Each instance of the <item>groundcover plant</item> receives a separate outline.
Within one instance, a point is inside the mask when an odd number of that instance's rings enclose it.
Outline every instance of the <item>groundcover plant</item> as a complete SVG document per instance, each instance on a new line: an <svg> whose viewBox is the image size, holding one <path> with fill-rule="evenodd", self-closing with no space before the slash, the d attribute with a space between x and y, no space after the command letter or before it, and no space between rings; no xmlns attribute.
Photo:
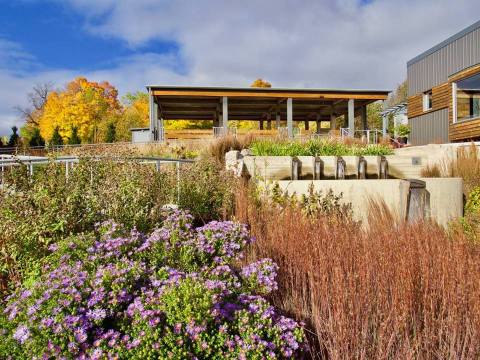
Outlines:
<svg viewBox="0 0 480 360"><path fill-rule="evenodd" d="M6 308L0 318L1 341L0 346L0 358L20 359L25 358L130 359L243 359L300 358L305 350L304 334L300 324L278 313L264 297L277 288L275 279L277 267L270 259L264 259L241 268L233 265L241 259L243 250L252 240L245 226L234 222L212 222L200 228L192 227L192 218L187 212L175 211L168 215L162 227L147 235L134 230L128 231L113 222L98 224L95 232L65 239L51 246L51 254L45 258L41 273L26 279L23 286L7 298Z"/></svg>

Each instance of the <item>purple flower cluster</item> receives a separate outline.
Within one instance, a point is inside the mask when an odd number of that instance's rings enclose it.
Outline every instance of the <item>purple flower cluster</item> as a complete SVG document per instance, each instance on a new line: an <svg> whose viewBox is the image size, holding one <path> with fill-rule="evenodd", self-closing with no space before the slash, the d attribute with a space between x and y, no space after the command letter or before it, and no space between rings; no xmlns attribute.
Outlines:
<svg viewBox="0 0 480 360"><path fill-rule="evenodd" d="M142 358L146 354L159 358L204 358L208 357L231 358L264 358L295 357L301 353L304 336L300 325L293 320L279 315L266 299L258 295L277 289L275 280L277 265L267 258L236 271L230 263L240 258L243 248L252 241L245 226L232 222L213 222L199 228L192 227L192 218L188 213L175 211L166 218L164 226L147 236L135 230L125 231L122 226L111 222L99 224L97 236L68 239L51 249L50 264L33 284L16 292L8 298L3 320L0 315L0 332L4 334L21 358L33 353L45 358L103 359L108 358ZM0 357L12 350L0 344Z"/></svg>
<svg viewBox="0 0 480 360"><path fill-rule="evenodd" d="M252 285L253 289L259 292L267 294L278 288L276 280L275 280L277 275L278 267L271 259L263 259L256 262L246 266L242 268L241 273L242 278L247 281Z"/></svg>

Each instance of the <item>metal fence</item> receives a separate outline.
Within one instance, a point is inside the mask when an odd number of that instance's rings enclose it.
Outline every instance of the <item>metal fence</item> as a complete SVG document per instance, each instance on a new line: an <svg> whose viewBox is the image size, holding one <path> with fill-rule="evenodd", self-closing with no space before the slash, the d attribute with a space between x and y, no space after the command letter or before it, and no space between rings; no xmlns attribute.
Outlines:
<svg viewBox="0 0 480 360"><path fill-rule="evenodd" d="M76 156L63 156L55 158L51 158L36 156L0 155L0 186L4 185L6 171L14 167L26 166L29 176L34 176L35 166L37 166L52 163L60 164L65 167L65 176L67 180L71 171L73 171L75 164L79 164L80 158ZM98 161L103 160L114 160L120 162L131 161L135 161L141 164L154 165L157 172L161 172L162 164L174 164L176 174L177 201L178 203L180 194L181 166L184 164L191 164L196 161L192 159L179 159L152 157L134 157L130 158L112 157L93 156L91 157L83 157L89 159Z"/></svg>

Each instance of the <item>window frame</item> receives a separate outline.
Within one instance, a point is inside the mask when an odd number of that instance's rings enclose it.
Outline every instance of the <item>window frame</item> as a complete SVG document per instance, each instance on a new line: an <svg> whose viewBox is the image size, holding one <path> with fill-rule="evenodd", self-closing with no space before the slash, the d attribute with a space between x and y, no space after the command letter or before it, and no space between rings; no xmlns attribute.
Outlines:
<svg viewBox="0 0 480 360"><path fill-rule="evenodd" d="M424 92L422 97L423 105L423 111L425 112L429 111L433 109L433 94L432 90L427 90L429 91Z"/></svg>

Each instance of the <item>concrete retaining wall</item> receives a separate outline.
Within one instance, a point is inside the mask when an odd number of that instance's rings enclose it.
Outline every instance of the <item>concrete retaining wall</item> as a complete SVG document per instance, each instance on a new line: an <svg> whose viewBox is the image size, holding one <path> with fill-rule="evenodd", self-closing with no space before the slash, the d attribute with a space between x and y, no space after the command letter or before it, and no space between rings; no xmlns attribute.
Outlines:
<svg viewBox="0 0 480 360"><path fill-rule="evenodd" d="M327 180L305 181L300 180L296 181L278 181L280 188L290 194L294 194L299 195L308 194L309 187L313 184L314 190L319 191L325 194L331 189L336 196L342 194L342 203L352 203L353 216L357 220L366 221L368 216L368 204L370 199L375 200L383 200L390 210L400 219L406 219L410 182L403 180Z"/></svg>
<svg viewBox="0 0 480 360"><path fill-rule="evenodd" d="M342 203L352 203L353 216L356 220L367 221L369 200L383 200L392 213L400 220L411 218L410 213L415 210L411 205L413 190L409 181L396 179L383 180L322 180L308 181L304 180L290 181L278 181L280 188L290 194L295 194L299 195L308 194L309 187L313 184L314 190L326 193L331 189L335 195L342 194ZM441 178L437 179L425 178L420 181L425 181L426 199L424 218L430 218L446 228L449 221L463 216L463 180L459 178Z"/></svg>

